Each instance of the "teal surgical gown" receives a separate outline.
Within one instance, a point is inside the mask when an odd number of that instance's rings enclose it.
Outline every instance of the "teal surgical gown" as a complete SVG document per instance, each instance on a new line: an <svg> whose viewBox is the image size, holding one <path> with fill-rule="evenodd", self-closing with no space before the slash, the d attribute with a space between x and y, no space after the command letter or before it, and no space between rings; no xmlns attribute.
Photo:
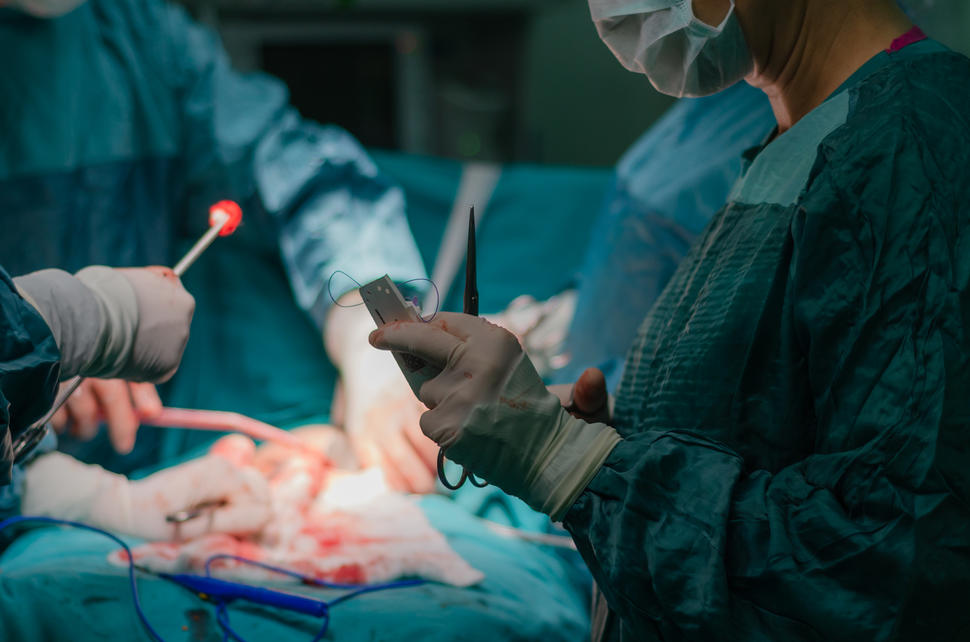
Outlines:
<svg viewBox="0 0 970 642"><path fill-rule="evenodd" d="M52 403L58 380L60 353L50 330L39 313L18 294L12 280L4 269L0 267L0 518L17 510L21 483L21 471L13 465L13 441L21 432L44 414Z"/></svg>
<svg viewBox="0 0 970 642"><path fill-rule="evenodd" d="M586 368L594 365L604 372L610 391L615 390L621 376L624 358L640 324L699 234L724 202L742 170L741 152L764 140L775 122L765 94L743 82L710 97L681 99L629 149L619 163L596 219L579 275L576 310L562 349L570 361L552 376L552 383L574 383Z"/></svg>
<svg viewBox="0 0 970 642"><path fill-rule="evenodd" d="M745 155L744 174L644 321L629 354L618 393L615 422L622 439L565 519L610 608L604 640L880 641L970 639L970 240L970 61L929 40L874 57L825 102L780 136Z"/></svg>

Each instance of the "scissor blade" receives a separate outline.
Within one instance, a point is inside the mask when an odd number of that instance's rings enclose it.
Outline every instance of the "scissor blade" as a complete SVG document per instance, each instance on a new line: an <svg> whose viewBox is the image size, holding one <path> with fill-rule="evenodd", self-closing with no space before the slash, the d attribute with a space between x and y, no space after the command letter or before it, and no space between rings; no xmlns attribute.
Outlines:
<svg viewBox="0 0 970 642"><path fill-rule="evenodd" d="M475 229L475 221L474 206L471 206L469 217L468 238L466 256L465 283L463 313L478 316L478 305L479 299L477 287L477 259Z"/></svg>

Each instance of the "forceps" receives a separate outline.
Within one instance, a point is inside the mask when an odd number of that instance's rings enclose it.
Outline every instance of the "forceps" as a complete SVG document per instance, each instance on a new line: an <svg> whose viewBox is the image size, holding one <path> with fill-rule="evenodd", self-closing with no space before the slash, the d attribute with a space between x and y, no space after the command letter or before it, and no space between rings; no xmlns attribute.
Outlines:
<svg viewBox="0 0 970 642"><path fill-rule="evenodd" d="M466 258L465 283L463 305L463 313L471 315L478 316L479 299L477 287L475 224L474 205L470 209ZM450 490L456 490L461 488L467 480L475 487L482 488L488 485L486 481L480 480L463 468L460 478L456 484L451 484L445 474L444 468L445 452L440 447L437 459L437 477L444 487Z"/></svg>

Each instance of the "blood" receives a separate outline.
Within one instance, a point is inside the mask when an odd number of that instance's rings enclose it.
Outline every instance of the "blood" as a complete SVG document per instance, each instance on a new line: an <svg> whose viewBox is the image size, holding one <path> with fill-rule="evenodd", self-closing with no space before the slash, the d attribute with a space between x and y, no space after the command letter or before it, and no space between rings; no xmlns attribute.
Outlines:
<svg viewBox="0 0 970 642"><path fill-rule="evenodd" d="M523 401L519 401L511 399L504 397L500 397L500 403L504 404L510 407L510 408L523 410L529 408L528 402Z"/></svg>
<svg viewBox="0 0 970 642"><path fill-rule="evenodd" d="M200 572L214 555L232 555L288 569L324 581L355 584L389 581L402 576L416 576L460 586L475 584L484 577L454 552L443 535L432 527L413 499L389 490L379 470L350 472L338 470L320 449L308 448L297 451L277 446L254 448L248 439L233 435L214 443L211 452L259 471L270 484L275 519L257 536L245 538L215 532L188 541L147 543L133 549L136 562L159 572ZM246 581L282 581L285 577L231 560L220 559L212 563L213 575ZM114 563L128 563L122 550L109 556Z"/></svg>

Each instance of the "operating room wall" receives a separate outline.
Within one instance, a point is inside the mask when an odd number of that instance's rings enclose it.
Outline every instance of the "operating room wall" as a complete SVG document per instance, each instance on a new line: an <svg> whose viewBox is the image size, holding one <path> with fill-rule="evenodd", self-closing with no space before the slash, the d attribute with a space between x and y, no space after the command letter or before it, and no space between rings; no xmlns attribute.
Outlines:
<svg viewBox="0 0 970 642"><path fill-rule="evenodd" d="M630 72L623 68L599 38L591 21L587 2L574 0L544 8L533 19L525 49L522 116L526 148L523 155L541 162L609 165L672 104L673 100L654 91L644 76Z"/></svg>
<svg viewBox="0 0 970 642"><path fill-rule="evenodd" d="M930 36L939 40L951 48L964 54L970 56L970 0L923 0L923 8L916 13L915 19Z"/></svg>
<svg viewBox="0 0 970 642"><path fill-rule="evenodd" d="M367 144L472 160L537 162L579 165L613 165L627 147L665 111L672 101L654 91L644 77L624 70L596 35L586 0L476 0L446 6L424 0L355 0L339 11L332 0L314 3L298 0L277 4L267 0L182 0L198 18L220 30L234 64L242 69L269 68L276 73L269 52L281 63L304 56L301 70L289 64L288 82L296 82L318 72L321 82L293 85L296 108L313 117L334 118ZM341 109L314 109L321 103L333 102L332 83L337 80L330 60L320 60L326 48L310 42L312 33L334 31L348 55L356 55L343 33L373 34L384 29L412 29L421 36L429 63L427 96L416 101L428 106L430 134L425 144L408 146L400 130L373 136L374 127L355 126L353 117L340 122ZM272 34L271 51L251 36L261 29ZM504 111L489 121L489 103L500 105ZM344 63L353 81L360 64ZM495 81L496 74L512 81L510 86ZM359 93L359 81L346 86ZM467 138L483 144L464 145ZM279 50L290 42L292 51Z"/></svg>

